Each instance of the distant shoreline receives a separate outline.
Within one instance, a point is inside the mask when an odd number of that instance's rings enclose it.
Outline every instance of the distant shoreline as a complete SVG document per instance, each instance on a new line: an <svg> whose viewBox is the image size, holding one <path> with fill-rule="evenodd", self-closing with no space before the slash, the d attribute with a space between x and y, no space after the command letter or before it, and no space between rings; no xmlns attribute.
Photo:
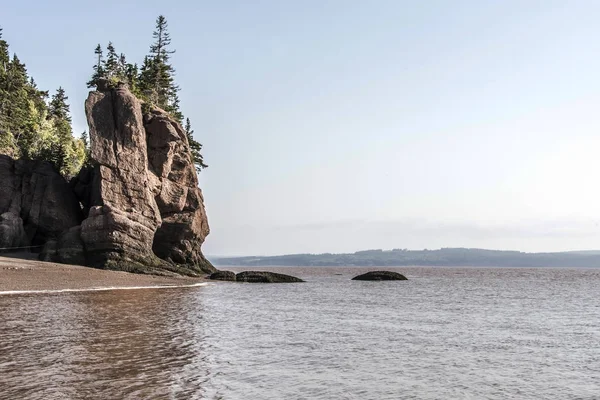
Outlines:
<svg viewBox="0 0 600 400"><path fill-rule="evenodd" d="M80 266L53 263L27 259L13 258L0 256L0 294L55 293L61 292L94 291L125 289L147 289L158 288L191 287L208 282L204 279L187 277L169 277L135 274L126 272L103 270Z"/></svg>
<svg viewBox="0 0 600 400"><path fill-rule="evenodd" d="M353 266L372 267L428 266L435 267L451 266L478 267L512 267L516 268L527 267L582 267L591 268L600 267L600 251L581 251L537 253L528 253L516 251L494 250L467 248L444 248L435 250L410 250L404 249L382 250L368 250L342 254L325 253L321 254L294 254L275 256L219 257L210 257L215 266L240 266L244 267L261 266L292 266L349 267Z"/></svg>

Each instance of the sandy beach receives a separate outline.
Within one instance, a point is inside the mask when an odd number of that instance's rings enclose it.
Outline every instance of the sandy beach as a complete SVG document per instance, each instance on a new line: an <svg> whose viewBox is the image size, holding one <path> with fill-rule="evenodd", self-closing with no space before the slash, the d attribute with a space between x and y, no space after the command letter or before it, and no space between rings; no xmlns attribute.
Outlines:
<svg viewBox="0 0 600 400"><path fill-rule="evenodd" d="M70 289L77 290L107 288L124 288L170 286L193 285L207 281L201 278L179 277L166 277L135 274L124 272L101 270L87 267L46 262L28 259L0 256L0 292L61 290Z"/></svg>

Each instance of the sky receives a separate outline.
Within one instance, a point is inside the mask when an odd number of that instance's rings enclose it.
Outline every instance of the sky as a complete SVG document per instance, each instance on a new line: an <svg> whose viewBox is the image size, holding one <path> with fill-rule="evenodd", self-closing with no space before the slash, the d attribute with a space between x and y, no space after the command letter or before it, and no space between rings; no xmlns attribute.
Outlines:
<svg viewBox="0 0 600 400"><path fill-rule="evenodd" d="M141 62L151 43L155 17L163 13L169 22L183 113L191 120L209 167L199 175L212 232L203 246L206 255L268 255L292 253L351 252L363 249L466 247L536 251L600 249L600 23L600 2L593 0L468 0L443 1L359 0L245 0L97 1L65 0L20 2L0 0L0 21L5 38L43 90L67 89L76 134L87 128L83 108L96 45L111 42L132 61Z"/></svg>

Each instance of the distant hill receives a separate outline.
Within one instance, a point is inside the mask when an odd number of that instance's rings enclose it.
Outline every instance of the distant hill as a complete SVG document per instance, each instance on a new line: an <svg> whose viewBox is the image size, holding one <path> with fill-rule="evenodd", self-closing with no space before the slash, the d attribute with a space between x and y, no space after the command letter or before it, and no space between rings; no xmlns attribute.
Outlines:
<svg viewBox="0 0 600 400"><path fill-rule="evenodd" d="M227 257L211 258L214 264L220 266L366 266L479 266L502 267L600 267L600 251L580 251L545 253L528 253L516 251L508 251L462 248L443 248L436 250L408 250L404 249L382 250L368 250L345 254L298 254L274 256Z"/></svg>

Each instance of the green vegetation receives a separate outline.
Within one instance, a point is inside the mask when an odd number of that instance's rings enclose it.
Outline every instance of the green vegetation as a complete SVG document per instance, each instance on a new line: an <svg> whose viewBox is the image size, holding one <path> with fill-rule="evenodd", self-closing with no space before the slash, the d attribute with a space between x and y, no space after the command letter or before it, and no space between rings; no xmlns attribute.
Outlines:
<svg viewBox="0 0 600 400"><path fill-rule="evenodd" d="M510 267L600 267L600 253L595 252L528 253L513 251L503 251L463 248L444 248L437 250L416 250L396 249L387 251L381 250L372 250L360 251L349 254L299 254L265 257L241 257L213 259L215 265L265 266L269 265L278 266L403 266L439 266Z"/></svg>
<svg viewBox="0 0 600 400"><path fill-rule="evenodd" d="M181 124L183 124L184 116L181 111L178 95L180 88L174 83L175 70L170 62L170 57L175 51L170 48L171 38L168 29L168 24L165 17L161 15L157 18L153 37L154 41L149 48L149 54L145 56L140 68L137 64L128 63L124 54L118 55L112 42L108 43L106 50L106 59L100 43L95 49L96 61L91 79L88 83L88 88L97 87L102 81L107 82L109 86L115 86L119 83L126 83L134 94L144 102L144 110L151 106L157 106L167 112ZM187 118L185 129L194 163L198 172L208 167L203 161L201 151L202 145L193 138L189 118Z"/></svg>
<svg viewBox="0 0 600 400"><path fill-rule="evenodd" d="M16 54L10 54L8 43L2 38L2 28L0 28L0 153L16 158L49 161L67 180L77 174L81 167L89 162L89 146L86 132L79 139L73 138L72 125L68 97L61 86L49 100L49 93L38 89L34 79L28 75L26 67ZM112 42L108 43L105 53L100 44L95 47L95 63L91 79L87 82L88 88L96 87L103 79L110 85L116 85L120 82L127 83L131 91L144 102L144 107L156 106L168 112L179 122L183 124L184 117L180 110L178 94L179 89L174 80L175 71L170 62L170 57L175 51L170 49L171 41L165 16L158 16L153 34L153 42L140 68L134 63L127 62L125 55L117 52ZM193 159L198 172L207 167L201 153L202 145L194 139L189 119L187 117L185 129Z"/></svg>
<svg viewBox="0 0 600 400"><path fill-rule="evenodd" d="M189 144L191 153L195 163L196 169L199 173L203 168L209 167L203 161L203 157L201 153L202 145L193 138L193 130L191 127L191 123L189 118L186 118L185 131Z"/></svg>
<svg viewBox="0 0 600 400"><path fill-rule="evenodd" d="M21 62L16 54L10 55L8 43L2 39L2 30L0 27L0 154L5 154L15 158L49 161L67 178L74 176L84 163L86 148L85 143L72 137L71 120L68 99L63 88L59 88L48 103L48 92L39 90L33 78L29 77L25 64Z"/></svg>

